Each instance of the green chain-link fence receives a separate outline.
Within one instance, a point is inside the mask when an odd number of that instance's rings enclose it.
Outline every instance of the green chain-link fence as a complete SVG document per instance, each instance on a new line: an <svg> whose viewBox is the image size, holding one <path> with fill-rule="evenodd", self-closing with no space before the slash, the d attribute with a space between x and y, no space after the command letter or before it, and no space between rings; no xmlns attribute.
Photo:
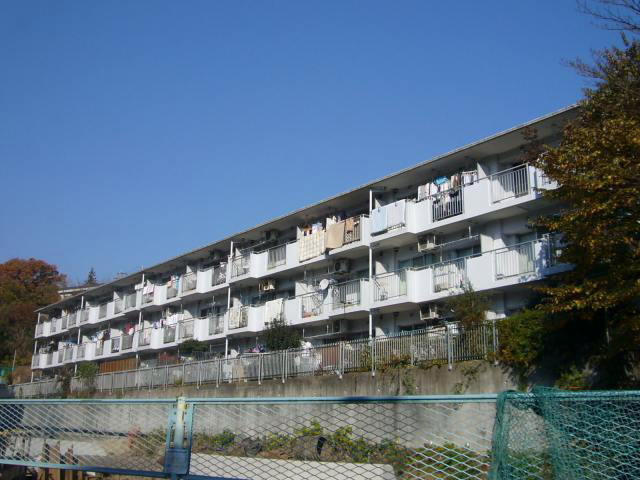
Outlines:
<svg viewBox="0 0 640 480"><path fill-rule="evenodd" d="M539 387L530 394L506 392L498 397L493 445L491 477L495 479L576 479L601 480L610 479L627 480L640 478L640 392L620 391L599 391L570 392Z"/></svg>

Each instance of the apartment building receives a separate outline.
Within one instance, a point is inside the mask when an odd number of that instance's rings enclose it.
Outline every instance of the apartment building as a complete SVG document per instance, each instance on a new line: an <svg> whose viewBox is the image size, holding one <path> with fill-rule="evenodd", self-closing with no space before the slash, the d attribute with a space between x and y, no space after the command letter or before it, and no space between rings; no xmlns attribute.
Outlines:
<svg viewBox="0 0 640 480"><path fill-rule="evenodd" d="M124 277L71 296L38 310L32 370L47 377L62 366L93 360L105 371L157 365L177 359L181 343L192 339L207 342L210 355L231 356L261 348L263 329L278 318L299 330L305 340L315 346L350 338L380 337L404 331L417 330L452 319L442 307L448 296L459 294L466 283L491 298L490 318L504 318L526 305L532 295L530 285L567 267L556 263L556 245L551 234L532 229L529 220L559 208L541 197L544 190L558 187L533 166L520 162L524 127L533 126L546 144L558 143L563 125L576 114L576 107L569 107L365 185Z"/></svg>

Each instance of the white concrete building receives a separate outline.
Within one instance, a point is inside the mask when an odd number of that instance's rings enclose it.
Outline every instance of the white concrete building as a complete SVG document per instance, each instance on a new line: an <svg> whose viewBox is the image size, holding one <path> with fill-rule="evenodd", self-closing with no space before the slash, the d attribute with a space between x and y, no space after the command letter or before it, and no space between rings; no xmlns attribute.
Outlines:
<svg viewBox="0 0 640 480"><path fill-rule="evenodd" d="M269 322L279 317L296 328L314 345L346 338L377 336L421 328L442 320L442 301L458 293L466 282L491 296L490 318L501 318L523 307L531 296L530 284L560 270L548 234L530 229L529 220L555 207L541 197L542 190L556 187L540 171L519 161L523 142L522 125L329 199L307 207L112 282L62 300L39 310L32 367L46 374L60 366L85 361L106 362L130 358L126 366L150 366L178 351L179 344L191 338L209 343L211 352L245 351L261 344L261 332ZM558 141L564 123L577 113L574 106L528 123L548 145Z"/></svg>

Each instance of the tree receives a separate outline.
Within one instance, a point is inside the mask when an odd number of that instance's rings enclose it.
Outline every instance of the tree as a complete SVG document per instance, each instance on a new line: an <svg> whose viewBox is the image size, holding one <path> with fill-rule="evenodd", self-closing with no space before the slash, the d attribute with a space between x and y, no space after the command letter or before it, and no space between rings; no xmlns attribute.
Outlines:
<svg viewBox="0 0 640 480"><path fill-rule="evenodd" d="M640 34L640 0L599 0L596 2L600 6L591 6L594 2L583 0L578 0L578 6L580 11L595 18L600 22L600 26L608 30L626 31L638 35Z"/></svg>
<svg viewBox="0 0 640 480"><path fill-rule="evenodd" d="M284 320L278 319L270 322L269 326L264 332L265 344L268 350L284 350L290 348L299 348L301 343L301 336L298 330L289 325Z"/></svg>
<svg viewBox="0 0 640 480"><path fill-rule="evenodd" d="M564 205L560 214L539 219L537 224L553 232L562 232L565 244L559 260L574 265L574 269L540 289L546 296L542 308L550 313L579 314L584 320L601 324L600 339L594 339L593 356L599 356L602 369L626 373L627 378L637 360L637 346L640 339L640 315L638 300L640 296L640 42L625 41L625 48L613 47L600 52L591 67L580 62L576 64L580 73L595 81L594 87L587 89L577 117L565 128L563 138L557 148L546 147L546 153L529 159L549 177L559 183L559 189L544 191L545 196Z"/></svg>
<svg viewBox="0 0 640 480"><path fill-rule="evenodd" d="M470 284L466 283L463 287L463 293L450 296L445 303L445 311L452 313L456 321L460 322L463 326L468 328L479 324L486 320L486 314L490 306L488 297L483 293L476 292Z"/></svg>
<svg viewBox="0 0 640 480"><path fill-rule="evenodd" d="M17 360L19 364L29 364L32 351L33 339L33 327L35 323L35 317L34 310L59 300L58 288L65 283L65 276L60 274L55 266L40 260L31 258L27 260L23 259L12 259L0 265L0 361L7 362L11 359L15 350L17 354Z"/></svg>
<svg viewBox="0 0 640 480"><path fill-rule="evenodd" d="M87 279L85 283L85 285L91 286L96 285L97 285L97 281L96 274L94 267L91 267L90 271L89 271Z"/></svg>

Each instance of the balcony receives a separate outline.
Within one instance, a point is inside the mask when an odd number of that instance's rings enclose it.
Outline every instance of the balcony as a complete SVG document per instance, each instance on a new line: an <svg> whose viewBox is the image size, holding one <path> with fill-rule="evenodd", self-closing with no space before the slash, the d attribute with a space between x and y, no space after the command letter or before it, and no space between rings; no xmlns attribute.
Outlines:
<svg viewBox="0 0 640 480"><path fill-rule="evenodd" d="M57 326L59 319L55 318L52 318L50 322L50 328L49 330L50 334L56 333L57 329Z"/></svg>
<svg viewBox="0 0 640 480"><path fill-rule="evenodd" d="M36 331L35 336L38 337L43 335L44 328L44 324L42 323L38 323L36 326Z"/></svg>
<svg viewBox="0 0 640 480"><path fill-rule="evenodd" d="M121 338L121 351L128 350L132 348L133 346L134 335L132 334L130 335L122 335Z"/></svg>
<svg viewBox="0 0 640 480"><path fill-rule="evenodd" d="M135 293L131 293L124 296L124 308L128 310L129 309L135 308L137 303L137 294Z"/></svg>
<svg viewBox="0 0 640 480"><path fill-rule="evenodd" d="M194 337L194 320L183 320L178 325L178 336L179 340L189 339Z"/></svg>
<svg viewBox="0 0 640 480"><path fill-rule="evenodd" d="M66 330L67 328L67 323L68 319L67 316L63 316L60 320L60 330Z"/></svg>
<svg viewBox="0 0 640 480"><path fill-rule="evenodd" d="M219 315L213 315L209 316L208 321L208 335L212 336L213 335L219 335L224 333L224 322L225 314Z"/></svg>
<svg viewBox="0 0 640 480"><path fill-rule="evenodd" d="M124 303L122 299L116 299L114 302L114 314L118 314L122 312L124 309Z"/></svg>
<svg viewBox="0 0 640 480"><path fill-rule="evenodd" d="M509 277L533 273L535 270L534 242L527 242L520 244L507 247L495 251L494 255L495 259L495 276L497 280Z"/></svg>
<svg viewBox="0 0 640 480"><path fill-rule="evenodd" d="M151 345L152 330L154 329L150 328L146 328L141 330L138 332L138 346L142 347Z"/></svg>
<svg viewBox="0 0 640 480"><path fill-rule="evenodd" d="M81 360L85 358L86 350L86 346L85 344L81 344L77 346L76 357L77 360Z"/></svg>
<svg viewBox="0 0 640 480"><path fill-rule="evenodd" d="M53 360L54 352L50 352L46 354L46 357L45 362L46 366L51 366L53 362Z"/></svg>
<svg viewBox="0 0 640 480"><path fill-rule="evenodd" d="M232 265L231 279L236 278L248 274L250 270L250 263L251 253L246 253L232 259Z"/></svg>
<svg viewBox="0 0 640 480"><path fill-rule="evenodd" d="M286 258L287 244L283 244L269 249L267 252L267 270L273 269L279 266L286 264Z"/></svg>
<svg viewBox="0 0 640 480"><path fill-rule="evenodd" d="M107 317L107 315L108 303L103 303L98 306L98 317L99 319L103 319Z"/></svg>
<svg viewBox="0 0 640 480"><path fill-rule="evenodd" d="M182 294L185 294L189 292L195 291L197 286L197 274L194 272L183 275L181 284Z"/></svg>
<svg viewBox="0 0 640 480"><path fill-rule="evenodd" d="M65 350L66 349L62 348L58 350L57 358L57 362L58 364L62 364L64 361Z"/></svg>
<svg viewBox="0 0 640 480"><path fill-rule="evenodd" d="M77 311L72 313L67 316L67 328L71 328L76 326L79 314L79 311Z"/></svg>
<svg viewBox="0 0 640 480"><path fill-rule="evenodd" d="M227 281L227 265L228 264L224 263L212 269L212 287L215 286L225 284Z"/></svg>
<svg viewBox="0 0 640 480"><path fill-rule="evenodd" d="M178 290L176 286L174 286L173 281L171 284L167 286L166 291L166 299L171 299L176 297L178 293Z"/></svg>
<svg viewBox="0 0 640 480"><path fill-rule="evenodd" d="M377 275L373 278L374 290L374 301L378 302L387 300L398 297L407 295L407 270L400 270L398 271L385 273Z"/></svg>
<svg viewBox="0 0 640 480"><path fill-rule="evenodd" d="M111 345L110 352L113 353L118 353L120 350L121 342L121 338L119 337L115 337L111 338Z"/></svg>
<svg viewBox="0 0 640 480"><path fill-rule="evenodd" d="M98 357L103 355L104 353L104 341L98 341L96 344L95 352L95 356Z"/></svg>
<svg viewBox="0 0 640 480"><path fill-rule="evenodd" d="M240 307L234 307L229 310L229 330L233 330L242 328L246 328L248 326L249 306L242 306Z"/></svg>
<svg viewBox="0 0 640 480"><path fill-rule="evenodd" d="M64 351L63 357L63 361L65 362L72 361L73 359L73 351L74 351L73 347L69 346L68 346L64 348L63 353Z"/></svg>
<svg viewBox="0 0 640 480"><path fill-rule="evenodd" d="M32 368L38 368L39 366L40 358L39 354L35 354L32 356L32 360L31 364Z"/></svg>
<svg viewBox="0 0 640 480"><path fill-rule="evenodd" d="M435 293L446 291L457 288L462 288L465 284L467 280L467 258L461 258L436 264L432 266L433 276L433 288Z"/></svg>
<svg viewBox="0 0 640 480"><path fill-rule="evenodd" d="M364 304L363 299L363 285L367 284L367 279L357 279L330 286L326 293L321 291L311 293L300 296L300 314L303 320L324 315L335 315L347 309Z"/></svg>
<svg viewBox="0 0 640 480"><path fill-rule="evenodd" d="M531 190L530 186L529 171L528 165L522 165L494 174L490 176L491 188L491 195L492 203L500 202L512 198L523 196L529 194Z"/></svg>
<svg viewBox="0 0 640 480"><path fill-rule="evenodd" d="M463 214L464 212L464 201L463 197L464 191L464 187L457 187L431 196L430 198L432 213L432 221L435 222L451 217Z"/></svg>
<svg viewBox="0 0 640 480"><path fill-rule="evenodd" d="M173 326L166 326L164 327L163 338L163 343L170 343L175 342L176 338L176 327L175 325Z"/></svg>
<svg viewBox="0 0 640 480"><path fill-rule="evenodd" d="M371 235L380 235L393 230L396 230L407 225L407 201L403 199L373 209L371 215Z"/></svg>
<svg viewBox="0 0 640 480"><path fill-rule="evenodd" d="M80 310L79 321L80 324L83 324L88 322L89 320L89 313L90 313L89 309L82 309L84 310Z"/></svg>
<svg viewBox="0 0 640 480"><path fill-rule="evenodd" d="M318 316L323 314L324 308L324 296L322 292L313 292L315 293L306 294L300 297L301 301L301 315L303 319Z"/></svg>

